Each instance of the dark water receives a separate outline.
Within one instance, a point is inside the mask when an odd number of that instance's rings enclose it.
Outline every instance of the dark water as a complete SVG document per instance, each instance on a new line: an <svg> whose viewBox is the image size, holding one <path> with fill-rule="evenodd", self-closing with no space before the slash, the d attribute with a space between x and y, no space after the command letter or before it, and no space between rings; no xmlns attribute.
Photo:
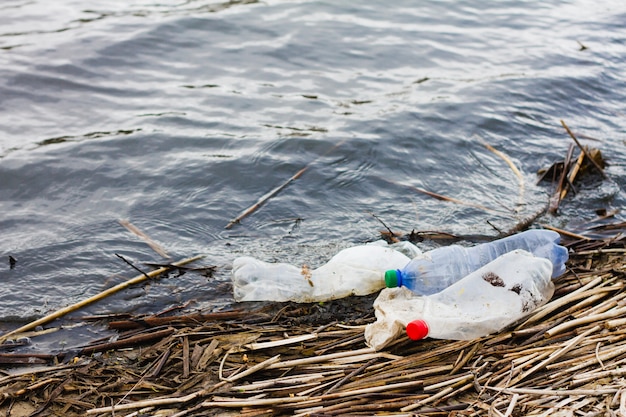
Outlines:
<svg viewBox="0 0 626 417"><path fill-rule="evenodd" d="M154 312L191 301L188 308L215 310L230 304L229 271L232 260L241 254L318 266L341 248L376 239L381 226L374 213L395 231L436 230L462 234L495 234L492 224L504 231L546 206L551 186L535 184L537 170L563 158L572 141L559 123L563 118L584 144L600 148L608 164L608 181L592 175L562 205L558 216L541 218L539 222L570 229L596 216L595 209L620 209L625 203L626 2L587 0L531 2L517 0L487 3L478 0L427 2L358 2L278 1L221 3L206 1L97 1L13 1L0 4L0 256L0 330L7 330L95 294L138 274L115 255L119 254L139 266L164 259L118 223L127 219L161 245L174 260L200 254L207 256L200 264L218 267L213 279L194 272L130 289L69 315L63 322L68 327L83 315L123 312ZM305 167L305 173L233 229L224 229L228 221ZM419 187L488 208L442 202L409 188ZM523 175L524 187L504 159L487 149L481 139L507 155ZM52 337L54 347L62 346L59 335ZM8 256L18 259L10 270Z"/></svg>

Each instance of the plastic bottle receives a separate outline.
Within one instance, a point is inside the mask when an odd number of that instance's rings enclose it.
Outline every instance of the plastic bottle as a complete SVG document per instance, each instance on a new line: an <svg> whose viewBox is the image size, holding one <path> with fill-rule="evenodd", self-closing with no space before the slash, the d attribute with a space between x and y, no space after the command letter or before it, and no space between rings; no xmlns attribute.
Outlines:
<svg viewBox="0 0 626 417"><path fill-rule="evenodd" d="M236 301L280 301L313 302L325 301L355 295L365 295L376 292L385 287L384 272L390 268L397 268L407 264L411 258L421 253L418 248L408 242L390 245L383 241L379 241L342 250L333 257L324 265L316 269L311 269L305 265L299 267L284 263L267 263L251 257L239 257L234 260L232 274L234 297Z"/></svg>
<svg viewBox="0 0 626 417"><path fill-rule="evenodd" d="M377 321L366 327L365 336L367 344L378 350L382 348L401 334L404 328L411 339L417 340L426 337L455 340L472 340L499 331L529 314L550 300L554 292L554 285L551 279L552 264L547 259L536 257L524 250L516 250L503 255L440 292L432 295L418 295L404 287L383 289L374 304Z"/></svg>
<svg viewBox="0 0 626 417"><path fill-rule="evenodd" d="M492 261L503 254L516 249L521 249L531 252L536 256L545 258L551 261L553 266L551 276L555 278L561 275L565 270L565 264L569 256L566 248L559 245L560 235L554 231L533 229L488 243L481 244L468 248L457 245L438 248L418 256L401 269L387 271L385 275L386 287L404 286L419 294L433 294L446 288L477 269Z"/></svg>

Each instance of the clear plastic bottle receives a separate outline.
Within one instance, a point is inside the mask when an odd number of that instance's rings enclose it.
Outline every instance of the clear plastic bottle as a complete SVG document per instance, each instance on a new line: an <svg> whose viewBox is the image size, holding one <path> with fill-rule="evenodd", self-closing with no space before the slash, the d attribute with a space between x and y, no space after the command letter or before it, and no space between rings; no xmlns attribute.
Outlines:
<svg viewBox="0 0 626 417"><path fill-rule="evenodd" d="M554 292L554 285L551 278L552 265L548 259L537 257L524 250L517 250L507 253L470 274L441 292L427 296L416 294L404 287L384 289L375 301L374 305L377 321L366 327L365 336L367 344L376 349L381 349L400 335L405 328L409 337L416 340L426 337L454 340L469 340L497 332L526 316L549 301Z"/></svg>
<svg viewBox="0 0 626 417"><path fill-rule="evenodd" d="M250 257L240 257L235 259L233 263L232 277L234 297L236 301L280 301L313 302L325 301L355 295L365 295L373 293L385 287L384 274L387 269L400 267L409 262L411 258L421 253L418 248L408 242L390 245L383 241L367 244L342 250L334 256L324 265L316 269L311 269L305 265L299 267L284 263L269 263Z"/></svg>
<svg viewBox="0 0 626 417"><path fill-rule="evenodd" d="M532 253L536 256L546 258L552 262L552 271L551 275L554 279L565 272L565 262L569 259L568 250L564 247L559 245L560 235L554 231L534 229L491 242L481 244L468 248L457 245L438 248L417 256L401 269L387 271L385 275L386 286L391 288L403 285L418 294L428 295L436 293L448 287L472 272L492 261L503 254L518 249L522 249Z"/></svg>

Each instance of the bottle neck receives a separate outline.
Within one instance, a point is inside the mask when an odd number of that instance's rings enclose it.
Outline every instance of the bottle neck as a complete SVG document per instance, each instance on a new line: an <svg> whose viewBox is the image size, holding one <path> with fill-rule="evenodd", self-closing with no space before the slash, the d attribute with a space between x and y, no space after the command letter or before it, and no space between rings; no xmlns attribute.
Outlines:
<svg viewBox="0 0 626 417"><path fill-rule="evenodd" d="M403 284L403 277L402 273L400 269L397 269L396 271L397 283L397 287L401 287Z"/></svg>

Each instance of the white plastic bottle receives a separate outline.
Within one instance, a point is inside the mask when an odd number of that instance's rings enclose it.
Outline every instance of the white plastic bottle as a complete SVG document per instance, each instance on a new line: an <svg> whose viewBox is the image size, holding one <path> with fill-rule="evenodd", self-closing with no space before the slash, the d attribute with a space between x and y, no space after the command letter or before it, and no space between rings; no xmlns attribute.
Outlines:
<svg viewBox="0 0 626 417"><path fill-rule="evenodd" d="M409 262L411 258L421 253L418 248L407 242L388 246L383 240L373 243L345 249L339 252L324 265L316 269L311 269L305 265L298 267L284 263L267 263L251 257L240 257L235 259L233 263L232 278L234 297L236 301L280 301L313 302L325 301L355 295L365 295L373 293L385 287L384 274L387 269L400 267Z"/></svg>
<svg viewBox="0 0 626 417"><path fill-rule="evenodd" d="M446 288L477 269L492 261L502 254L518 249L522 249L532 253L536 256L545 258L551 261L553 265L551 275L554 279L565 272L565 264L569 256L566 248L559 245L560 235L554 231L534 229L491 242L481 244L468 248L457 245L438 248L417 256L401 269L387 271L385 275L386 286L391 288L399 286L404 286L416 293L426 295L436 293Z"/></svg>
<svg viewBox="0 0 626 417"><path fill-rule="evenodd" d="M550 300L554 292L554 285L551 279L552 264L547 259L534 256L527 251L516 250L503 255L440 292L432 295L417 295L404 287L384 289L375 301L374 305L377 321L366 327L365 336L368 345L379 350L400 335L405 328L409 337L415 340L426 337L455 340L472 340L499 331L529 314Z"/></svg>

